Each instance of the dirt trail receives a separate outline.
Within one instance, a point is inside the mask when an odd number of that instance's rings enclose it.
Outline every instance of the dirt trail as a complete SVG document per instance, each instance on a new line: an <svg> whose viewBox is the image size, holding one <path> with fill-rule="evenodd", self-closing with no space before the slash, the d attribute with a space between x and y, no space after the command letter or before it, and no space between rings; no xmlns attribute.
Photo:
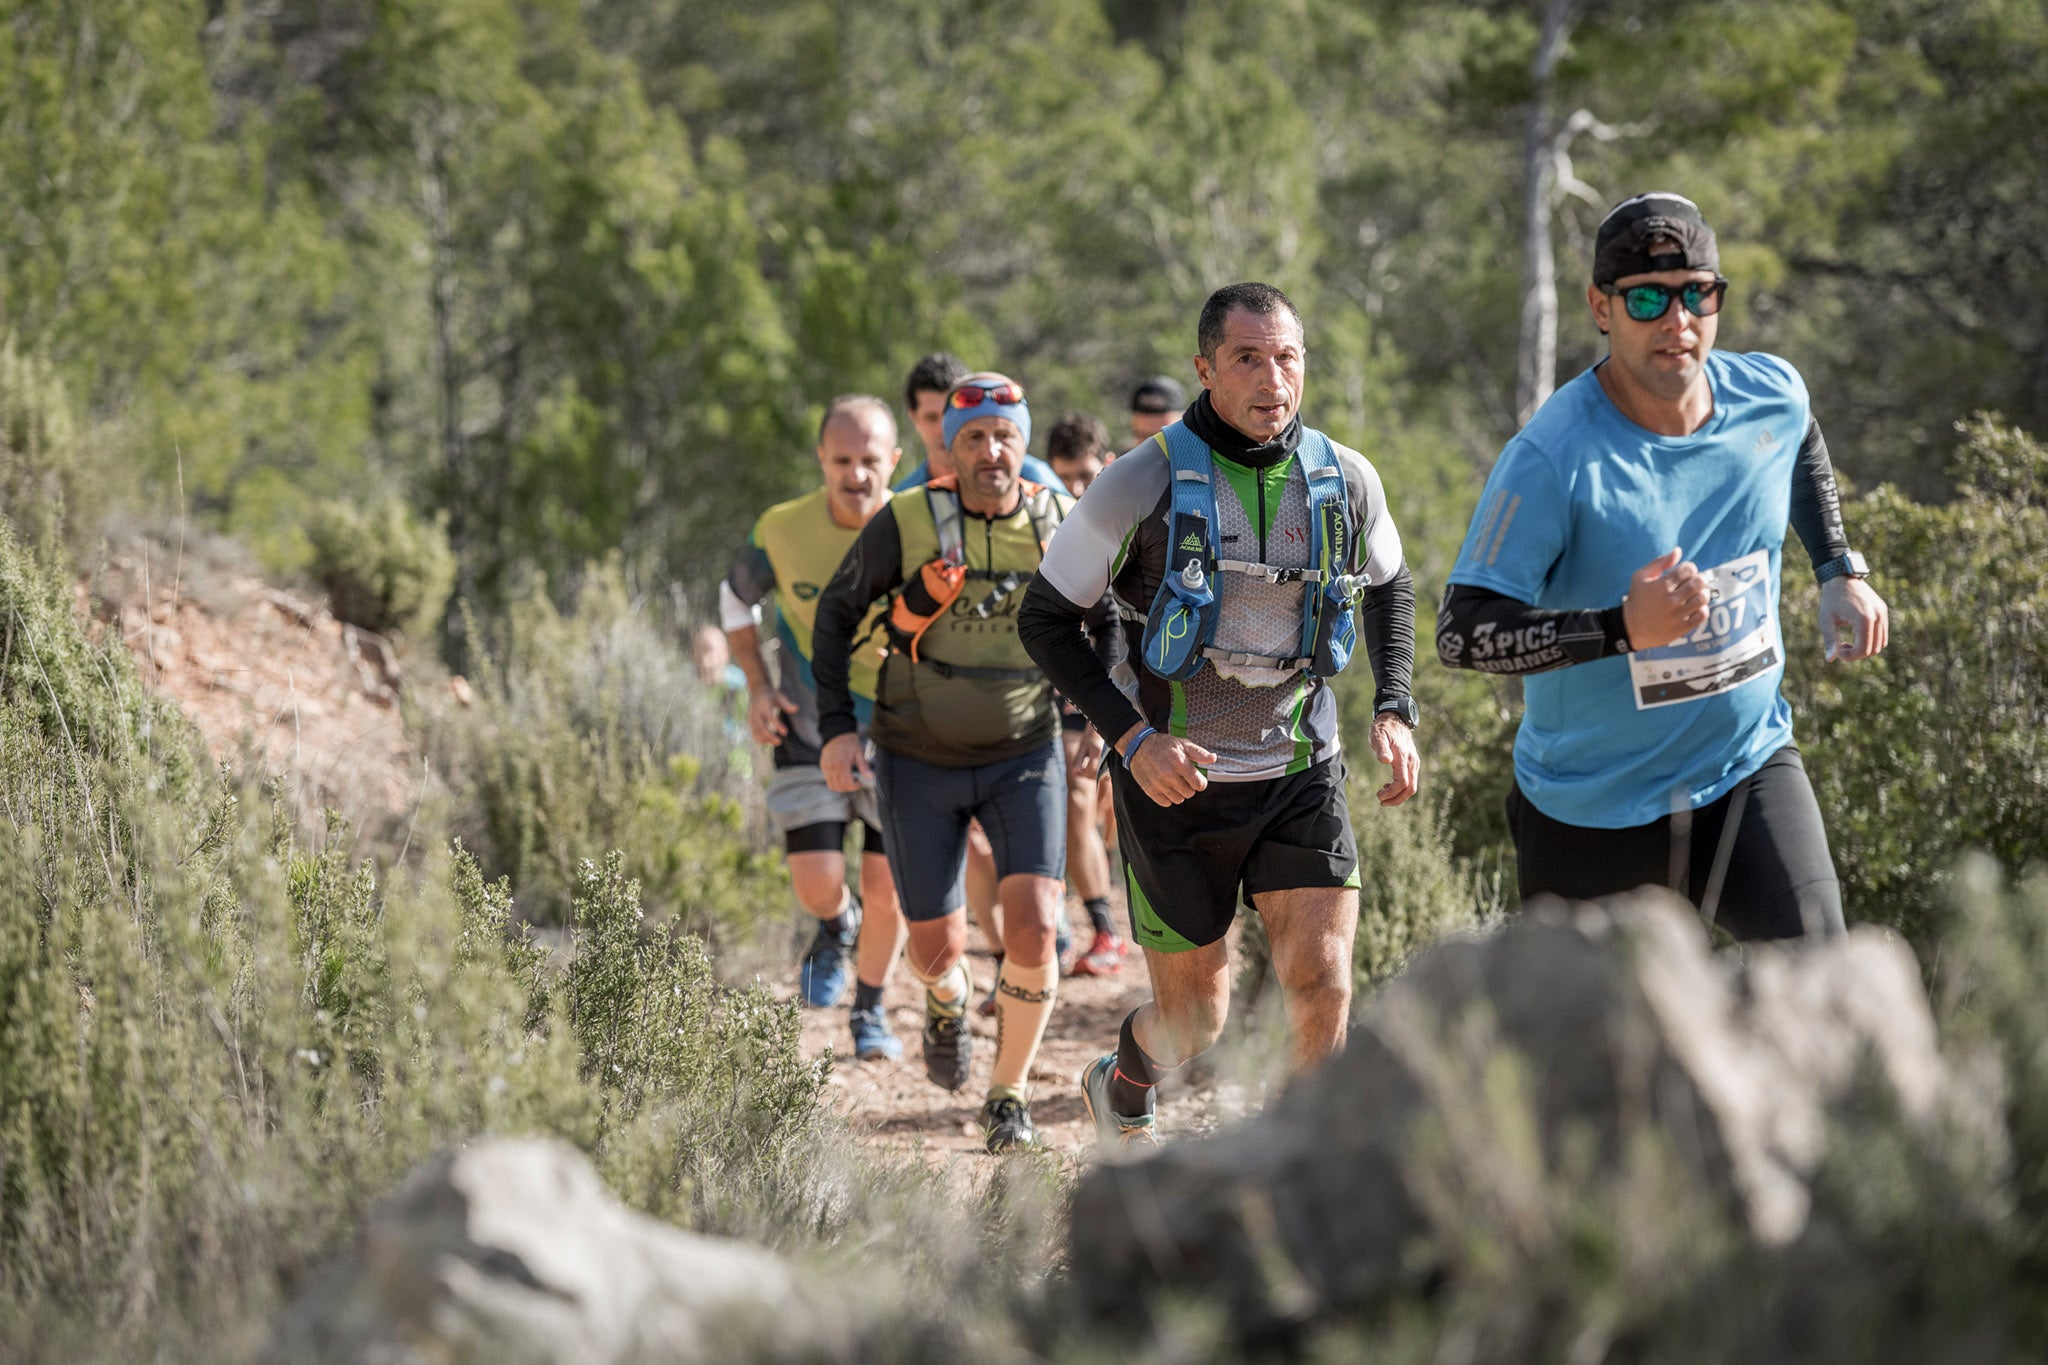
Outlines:
<svg viewBox="0 0 2048 1365"><path fill-rule="evenodd" d="M845 1008L805 1010L804 1044L807 1054L830 1050L835 1059L829 1102L871 1149L948 1164L970 1183L992 1168L977 1121L995 1052L995 1019L970 1015L975 1044L971 1082L959 1092L944 1092L926 1078L921 1060L922 988L899 963L886 991L885 1008L906 1055L898 1063L854 1059ZM1085 1064L1113 1048L1123 1016L1151 995L1143 964L1135 949L1118 974L1109 978L1063 977L1055 1008L1031 1076L1031 1113L1050 1151L1065 1158L1091 1156L1095 1138L1076 1082ZM1167 1094L1162 1125L1168 1138L1206 1131L1247 1106L1239 1088L1205 1081ZM985 995L994 977L995 959L977 945L969 954L978 993ZM1070 898L1067 913L1076 927L1088 924L1084 910ZM1121 893L1112 902L1116 920L1125 921Z"/></svg>

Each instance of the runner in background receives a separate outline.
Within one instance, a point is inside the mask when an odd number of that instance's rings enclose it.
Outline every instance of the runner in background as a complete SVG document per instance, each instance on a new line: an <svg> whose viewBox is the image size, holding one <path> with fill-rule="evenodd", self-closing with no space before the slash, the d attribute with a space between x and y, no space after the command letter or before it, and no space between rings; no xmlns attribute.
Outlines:
<svg viewBox="0 0 2048 1365"><path fill-rule="evenodd" d="M943 430L946 394L971 371L958 357L943 351L920 356L905 379L905 401L911 424L918 435L925 455L917 466L893 484L894 492L924 485L930 478L953 474L952 458L946 447ZM999 977L1004 940L995 868L990 840L977 822L969 826L964 892L970 915L993 956L996 968L977 1012L988 1018L996 1014L996 984ZM1039 463L1027 456L1026 476L1052 487L1051 471L1043 466L1035 477L1028 467Z"/></svg>
<svg viewBox="0 0 2048 1365"><path fill-rule="evenodd" d="M1062 700L1062 736L1068 771L1067 832L1067 875L1076 895L1081 899L1090 922L1090 941L1072 956L1062 953L1062 971L1071 975L1108 976L1119 972L1128 948L1110 912L1111 863L1108 844L1114 833L1113 803L1102 763L1104 741L1075 705ZM1048 434L1047 459L1072 495L1080 497L1114 456L1108 447L1108 432L1100 421L1082 412L1064 413Z"/></svg>
<svg viewBox="0 0 2048 1365"><path fill-rule="evenodd" d="M822 743L812 661L816 604L824 586L866 523L887 504L889 475L900 458L894 419L880 398L851 394L832 399L820 424L817 450L824 486L764 511L720 587L721 617L734 662L744 675L750 698L746 720L755 741L774 747L774 774L766 794L769 813L783 836L792 886L800 906L819 922L800 966L799 988L806 1005L835 1006L855 977L849 1022L858 1059L901 1057L901 1045L888 1028L881 997L904 935L873 786L842 792L830 789L818 765ZM873 650L852 661L850 688L859 725L872 707L879 657ZM773 595L778 676L769 676L759 639L763 601ZM847 888L843 842L849 826L858 823L863 841L856 895Z"/></svg>
<svg viewBox="0 0 2048 1365"><path fill-rule="evenodd" d="M897 494L862 532L820 597L816 643L824 774L834 791L855 792L870 774L879 782L891 860L910 929L909 966L926 987L925 1063L933 1083L957 1091L970 1080L973 1040L965 1018L972 990L961 882L969 821L978 820L991 837L1004 911L996 1053L980 1121L989 1151L999 1153L1038 1145L1029 1105L1029 1072L1054 1004L1059 976L1053 928L1063 896L1065 780L1053 688L1016 636L1018 604L1072 500L1063 491L1030 484L1020 477L1031 418L1022 387L1001 374L981 373L959 381L947 396L943 428L956 473ZM848 671L861 621L882 601L889 651L880 675L872 724L875 754L871 769L858 735Z"/></svg>
<svg viewBox="0 0 2048 1365"><path fill-rule="evenodd" d="M1183 385L1169 376L1155 375L1139 383L1133 391L1130 402L1129 429L1133 444L1141 443L1179 419L1188 402Z"/></svg>

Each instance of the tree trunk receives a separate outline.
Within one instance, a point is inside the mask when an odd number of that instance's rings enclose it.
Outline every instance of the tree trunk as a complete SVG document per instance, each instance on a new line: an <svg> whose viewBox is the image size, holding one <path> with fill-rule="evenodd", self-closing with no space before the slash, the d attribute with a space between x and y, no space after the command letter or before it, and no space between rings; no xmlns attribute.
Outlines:
<svg viewBox="0 0 2048 1365"><path fill-rule="evenodd" d="M1531 69L1532 90L1525 139L1524 225L1523 240L1524 267L1518 351L1516 421L1525 425L1551 393L1555 382L1558 306L1551 220L1556 188L1552 122L1555 72L1582 0L1549 0Z"/></svg>
<svg viewBox="0 0 2048 1365"><path fill-rule="evenodd" d="M472 473L469 466L461 407L463 380L454 332L457 277L445 161L446 138L428 126L431 114L416 120L413 130L422 208L429 239L430 362L435 378L443 503L448 541L457 566L456 583L441 625L450 666L466 667L465 623L461 608L476 598L476 572L471 521Z"/></svg>

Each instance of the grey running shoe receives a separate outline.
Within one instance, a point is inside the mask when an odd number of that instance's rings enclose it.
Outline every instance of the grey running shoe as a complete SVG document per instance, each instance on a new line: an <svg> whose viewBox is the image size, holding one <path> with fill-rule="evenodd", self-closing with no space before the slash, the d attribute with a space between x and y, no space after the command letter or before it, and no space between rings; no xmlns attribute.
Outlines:
<svg viewBox="0 0 2048 1365"><path fill-rule="evenodd" d="M1151 1110L1152 1092L1147 1091L1148 1111L1140 1116L1126 1116L1114 1112L1109 1099L1109 1086L1116 1064L1116 1054L1112 1052L1095 1060L1084 1069L1080 1081L1085 1106L1095 1126L1099 1146L1113 1152L1129 1152L1135 1147L1156 1146L1155 1113Z"/></svg>
<svg viewBox="0 0 2048 1365"><path fill-rule="evenodd" d="M980 1121L984 1131L987 1151L994 1154L1036 1149L1040 1144L1039 1135L1032 1121L1026 1102L1011 1093L991 1094L981 1111Z"/></svg>
<svg viewBox="0 0 2048 1365"><path fill-rule="evenodd" d="M948 1006L938 1001L928 990L926 996L926 1021L923 1036L924 1057L928 1079L947 1091L958 1091L967 1084L971 1067L973 1040L965 1019L965 1001Z"/></svg>

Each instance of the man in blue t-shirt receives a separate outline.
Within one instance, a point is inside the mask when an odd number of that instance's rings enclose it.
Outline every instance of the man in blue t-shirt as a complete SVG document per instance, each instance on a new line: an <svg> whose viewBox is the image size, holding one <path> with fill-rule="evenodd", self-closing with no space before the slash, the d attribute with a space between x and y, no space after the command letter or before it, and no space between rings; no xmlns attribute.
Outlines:
<svg viewBox="0 0 2048 1365"><path fill-rule="evenodd" d="M1723 294L1715 236L1693 202L1673 194L1642 194L1619 203L1599 227L1587 300L1610 354L1554 394L1496 462L1449 580L1438 623L1438 654L1446 665L1527 677L1507 811L1518 854L1520 894L1588 898L1652 883L1673 886L1739 939L1768 939L1840 932L1841 897L1819 811L1792 738L1790 710L1779 690L1786 644L1779 620L1781 550L1788 522L1800 535L1821 586L1821 623L1828 660L1871 658L1886 645L1889 613L1844 535L1835 481L1803 380L1777 356L1713 351Z"/></svg>

